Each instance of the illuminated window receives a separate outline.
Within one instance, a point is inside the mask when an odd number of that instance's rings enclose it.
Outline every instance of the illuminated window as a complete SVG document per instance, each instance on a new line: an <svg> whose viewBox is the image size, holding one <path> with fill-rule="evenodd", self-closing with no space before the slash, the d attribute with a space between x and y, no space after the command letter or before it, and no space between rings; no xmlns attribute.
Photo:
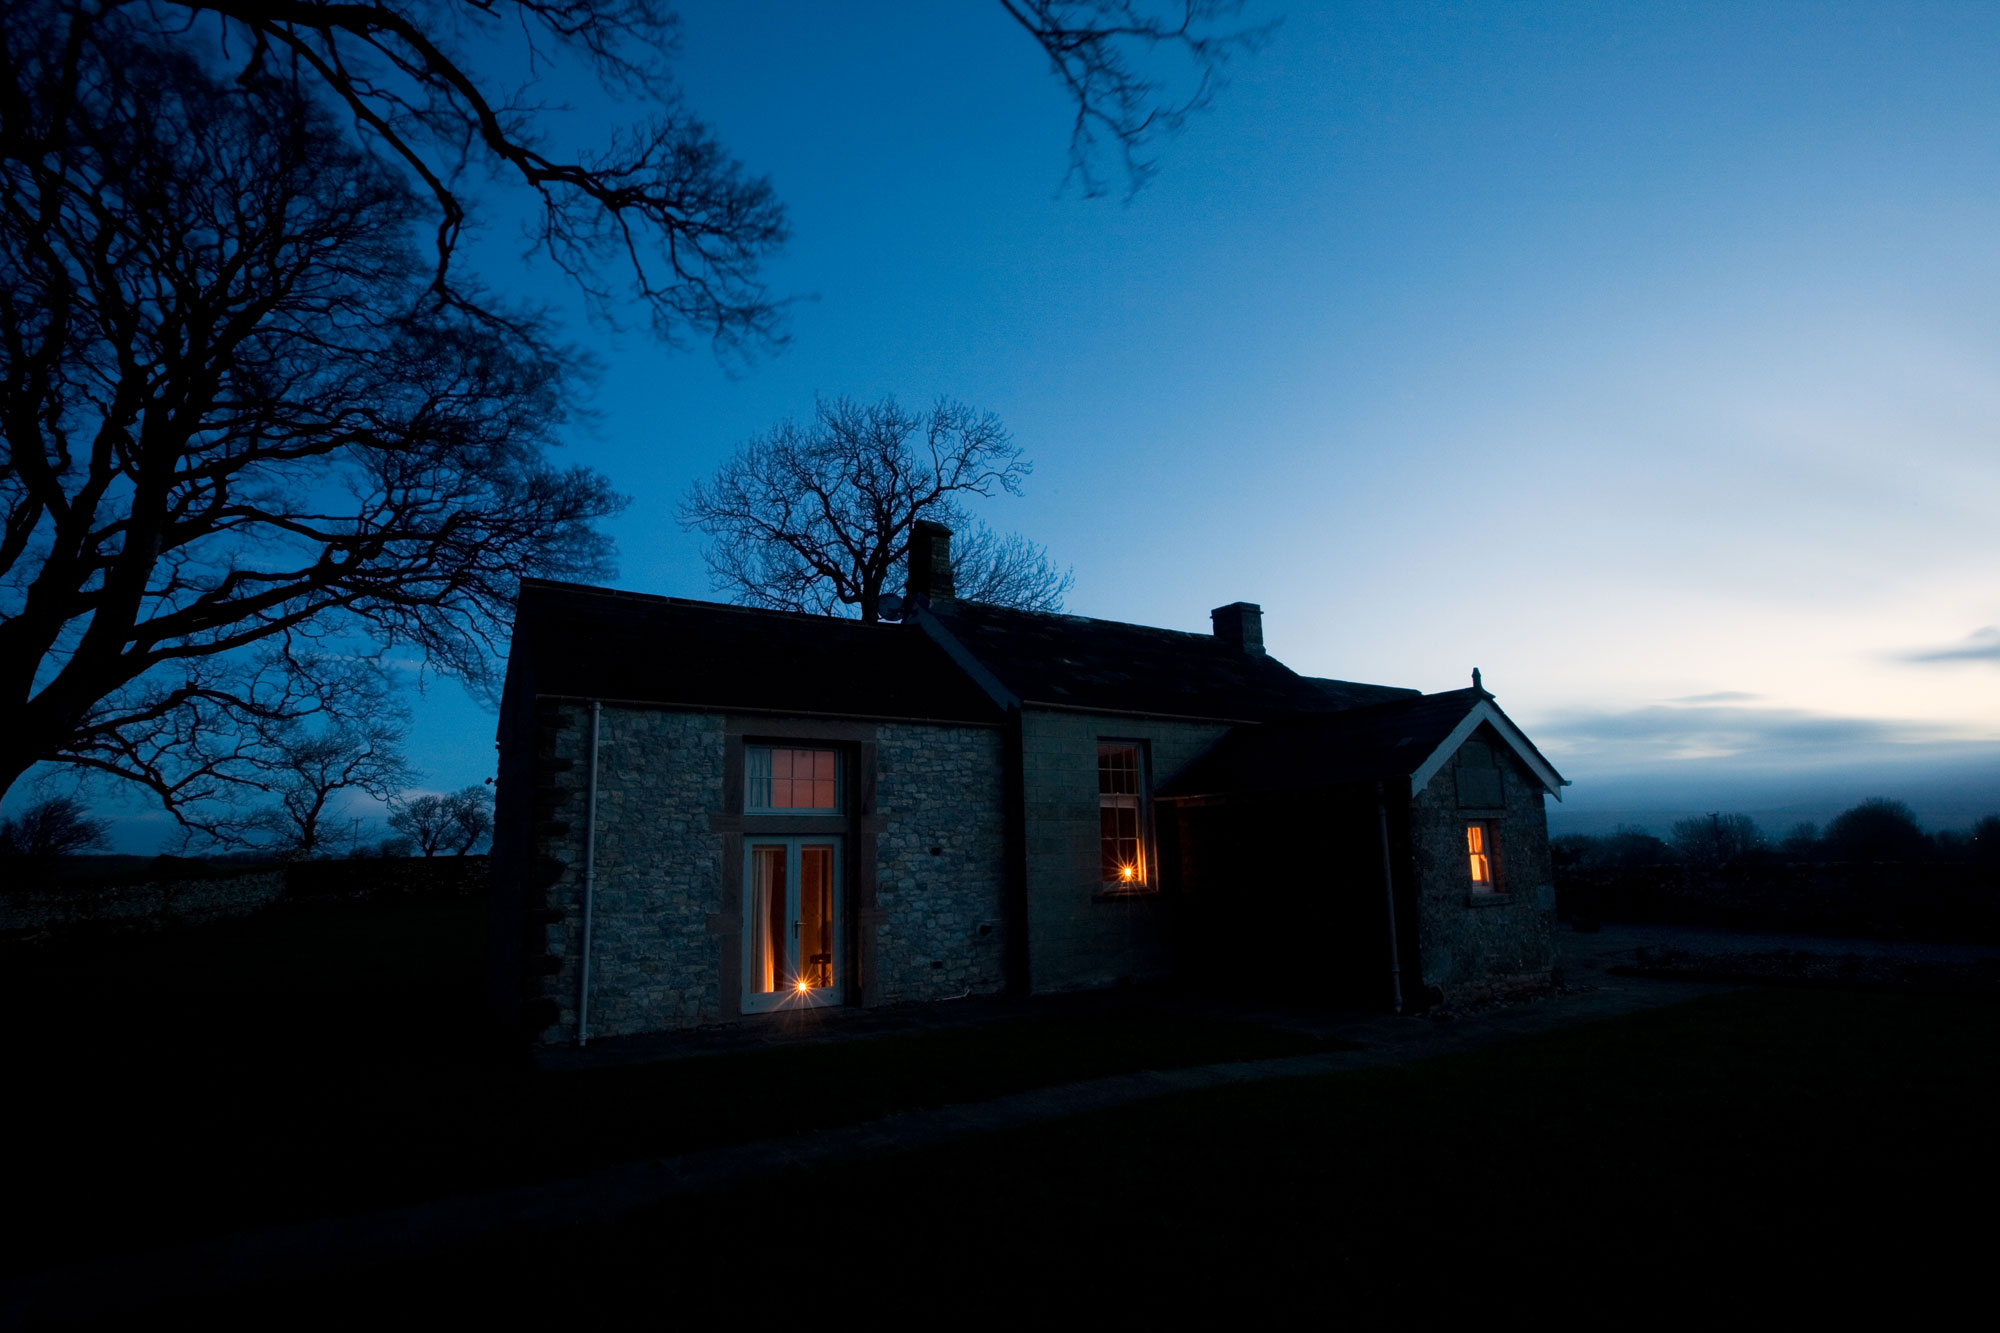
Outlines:
<svg viewBox="0 0 2000 1333"><path fill-rule="evenodd" d="M1139 745L1129 742L1099 742L1098 765L1100 805L1101 880L1107 884L1135 889L1145 887L1147 881L1141 834L1143 786Z"/></svg>
<svg viewBox="0 0 2000 1333"><path fill-rule="evenodd" d="M746 747L746 811L803 811L832 814L840 811L839 754L836 750L759 746Z"/></svg>
<svg viewBox="0 0 2000 1333"><path fill-rule="evenodd" d="M1466 844L1472 888L1475 893L1489 893L1499 891L1492 826L1490 822L1480 821L1468 824L1466 831Z"/></svg>

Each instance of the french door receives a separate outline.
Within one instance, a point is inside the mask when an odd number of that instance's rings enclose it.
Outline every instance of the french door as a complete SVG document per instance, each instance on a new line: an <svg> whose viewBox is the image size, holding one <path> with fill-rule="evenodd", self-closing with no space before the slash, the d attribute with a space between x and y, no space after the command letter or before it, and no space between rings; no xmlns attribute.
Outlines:
<svg viewBox="0 0 2000 1333"><path fill-rule="evenodd" d="M743 909L744 925L743 1013L762 1012L785 1005L838 1002L845 991L839 839L825 836L747 838Z"/></svg>

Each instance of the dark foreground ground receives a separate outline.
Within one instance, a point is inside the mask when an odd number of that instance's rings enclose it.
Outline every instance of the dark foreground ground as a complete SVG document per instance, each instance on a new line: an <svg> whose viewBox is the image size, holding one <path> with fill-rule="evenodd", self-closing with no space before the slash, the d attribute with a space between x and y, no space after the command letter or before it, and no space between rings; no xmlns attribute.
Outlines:
<svg viewBox="0 0 2000 1333"><path fill-rule="evenodd" d="M613 1222L555 1229L309 1281L208 1294L118 1322L287 1327L445 1321L592 1323L635 1315L684 1325L1039 1322L1472 1317L1501 1323L1736 1322L1989 1308L1998 1006L1981 998L1772 987L1743 990L1409 1065L1197 1093L683 1197ZM531 1178L597 1161L762 1135L1113 1071L1310 1050L1300 1034L1163 1012L1109 1010L1052 1027L1046 1021L551 1075L472 1047L462 987L477 967L466 908L407 906L267 923L162 950L142 943L8 973L15 1000L57 1001L15 1049L15 1101L31 1113L10 1184L14 1218L48 1220L10 1256L15 1272L152 1244L208 1229Z"/></svg>
<svg viewBox="0 0 2000 1333"><path fill-rule="evenodd" d="M987 1008L973 1027L896 1029L874 1040L751 1048L711 1040L685 1059L621 1063L615 1043L594 1044L580 1067L546 1069L494 1037L480 1009L484 905L450 901L322 905L152 934L0 952L0 1000L14 1019L3 1057L18 1153L8 1168L8 1204L36 1221L0 1250L0 1278L252 1228L544 1180L630 1160L867 1121L906 1109L966 1102L1113 1073L1302 1054L1338 1047L1326 1038L1130 1003Z"/></svg>

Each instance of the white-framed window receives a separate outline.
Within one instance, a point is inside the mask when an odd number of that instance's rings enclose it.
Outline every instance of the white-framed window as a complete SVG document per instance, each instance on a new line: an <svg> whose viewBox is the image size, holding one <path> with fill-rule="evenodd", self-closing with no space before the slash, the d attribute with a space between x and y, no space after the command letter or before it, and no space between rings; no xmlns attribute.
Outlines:
<svg viewBox="0 0 2000 1333"><path fill-rule="evenodd" d="M1466 827L1466 847L1472 892L1477 893L1495 893L1501 891L1501 887L1493 821L1470 821Z"/></svg>
<svg viewBox="0 0 2000 1333"><path fill-rule="evenodd" d="M843 808L840 753L835 749L753 745L745 747L745 811L752 813L792 812L837 815Z"/></svg>
<svg viewBox="0 0 2000 1333"><path fill-rule="evenodd" d="M1106 740L1098 744L1098 768L1100 819L1101 879L1108 889L1137 891L1149 887L1145 851L1145 764L1141 746L1137 742Z"/></svg>

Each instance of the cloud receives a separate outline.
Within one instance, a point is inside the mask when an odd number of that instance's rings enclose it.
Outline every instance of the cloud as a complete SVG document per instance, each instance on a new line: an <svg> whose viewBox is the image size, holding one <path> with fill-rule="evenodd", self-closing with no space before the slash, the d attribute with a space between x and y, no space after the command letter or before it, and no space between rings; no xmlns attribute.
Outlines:
<svg viewBox="0 0 2000 1333"><path fill-rule="evenodd" d="M1975 631L1958 645L1909 653L1901 656L1899 660L1914 663L1929 663L1971 661L1989 662L2000 666L2000 627L1988 626Z"/></svg>
<svg viewBox="0 0 2000 1333"><path fill-rule="evenodd" d="M1536 740L1557 762L1598 772L1675 769L1700 761L1767 770L1807 771L1885 762L1938 762L1976 750L1992 750L1995 743L1940 724L1889 719L1830 715L1790 708L1676 700L1624 710L1580 711L1547 715L1532 729ZM1757 698L1733 691L1695 698L1725 700Z"/></svg>
<svg viewBox="0 0 2000 1333"><path fill-rule="evenodd" d="M1709 704L1753 702L1765 697L1759 694L1737 691L1722 691L1713 693L1679 697L1666 702L1677 704Z"/></svg>

